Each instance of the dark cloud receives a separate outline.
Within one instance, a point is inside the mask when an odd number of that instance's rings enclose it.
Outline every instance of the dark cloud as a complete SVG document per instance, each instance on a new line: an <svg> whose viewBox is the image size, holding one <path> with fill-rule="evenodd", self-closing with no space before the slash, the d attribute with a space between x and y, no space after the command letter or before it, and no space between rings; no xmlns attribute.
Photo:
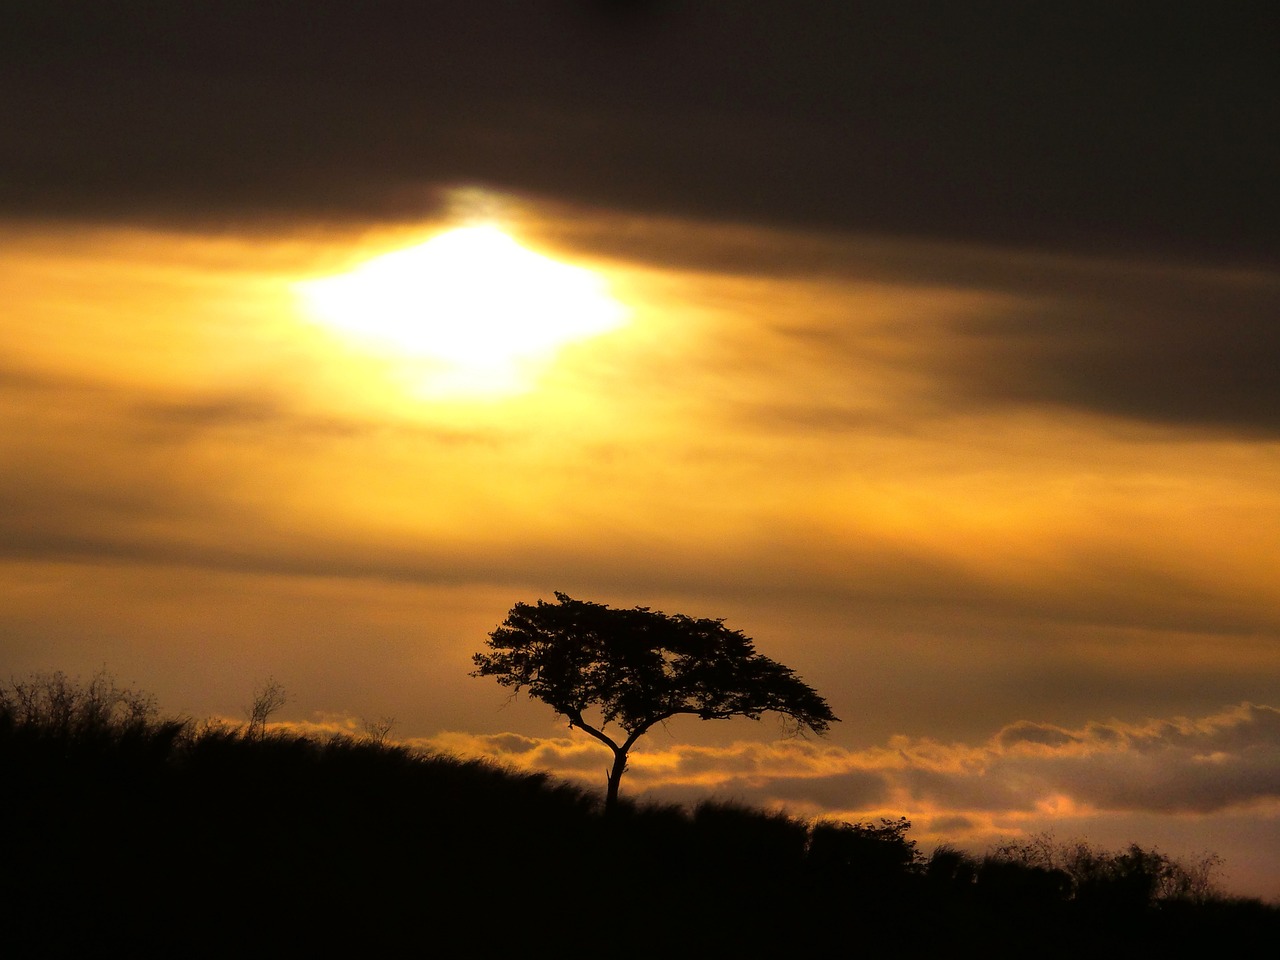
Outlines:
<svg viewBox="0 0 1280 960"><path fill-rule="evenodd" d="M971 397L1001 403L1052 404L1205 433L1227 433L1272 439L1280 433L1280 380L1274 374L1280 363L1280 282L1263 276L1143 276L1094 281L1073 291L1042 291L1040 301L957 323L947 376Z"/></svg>
<svg viewBox="0 0 1280 960"><path fill-rule="evenodd" d="M1206 718L1155 721L1133 725L1117 723L1095 724L1060 739L1067 731L1025 723L1017 727L1029 734L1009 743L1003 735L996 740L1002 751L985 770L991 780L1012 784L1039 783L1045 791L1060 791L1100 809L1208 813L1280 796L1280 709L1246 703ZM1041 750L1026 750L1027 744L1042 746ZM1037 741L1034 729L1048 735Z"/></svg>
<svg viewBox="0 0 1280 960"><path fill-rule="evenodd" d="M797 246L813 275L846 284L842 319L829 303L806 314L793 309L770 325L778 348L769 355L848 372L844 378L827 376L828 389L750 405L750 415L789 431L798 426L835 432L919 430L925 420L1021 408L1098 415L1192 438L1229 437L1272 441L1280 432L1280 278L1265 271L1178 268L1146 262L1020 254L994 249L899 244L872 240L821 242L811 238ZM702 258L725 268L767 272L768 237L728 236L719 244L710 236L693 248L716 248ZM891 377L893 408L868 407L860 399L870 374ZM902 303L875 311L876 286L860 289L863 283L898 291ZM783 276L803 269L785 251L776 257ZM930 290L937 292L933 304L916 292Z"/></svg>
<svg viewBox="0 0 1280 960"><path fill-rule="evenodd" d="M164 397L153 396L127 405L122 412L129 429L143 442L176 444L201 439L220 433L244 433L262 440L275 439L296 443L327 440L356 442L378 439L397 439L407 443L449 447L496 444L503 434L494 430L482 432L427 425L391 418L376 419L310 412L296 408L277 390L247 388L235 391Z"/></svg>
<svg viewBox="0 0 1280 960"><path fill-rule="evenodd" d="M815 803L829 809L869 808L885 802L889 795L890 779L878 771L852 770L847 772L825 776L793 777L779 776L755 783L748 781L726 785L720 792L736 795L740 793L748 795L752 802L784 803L793 802Z"/></svg>
<svg viewBox="0 0 1280 960"><path fill-rule="evenodd" d="M980 12L954 4L562 3L257 2L121 3L51 0L6 7L0 45L5 101L0 110L0 206L11 215L225 220L291 217L415 218L433 207L440 186L469 181L602 206L712 218L1043 245L1176 252L1255 260L1274 258L1276 140L1268 6L1195 6L1151 14L1141 5L985 5Z"/></svg>
<svg viewBox="0 0 1280 960"><path fill-rule="evenodd" d="M289 468L280 468L279 458L342 446L363 449L387 443L451 450L495 443L495 437L392 419L374 420L312 412L288 403L275 388L182 392L126 386L84 376L47 373L0 362L0 416L5 420L5 456L0 463L0 557L164 565L222 570L399 580L438 577L455 583L459 570L449 550L425 551L404 545L390 550L363 545L349 530L320 530L321 521L283 522L274 514L294 486ZM479 556L464 564L476 577Z"/></svg>
<svg viewBox="0 0 1280 960"><path fill-rule="evenodd" d="M973 765L963 771L934 769L923 766L908 766L897 773L895 780L903 786L911 797L951 808L970 811L1031 811L1047 789L1044 781L1025 776L1019 781L1011 770L1009 776L991 776L989 767L985 764L980 767Z"/></svg>
<svg viewBox="0 0 1280 960"><path fill-rule="evenodd" d="M973 830L979 826L971 817L960 815L945 816L929 818L922 826L931 833L938 834L963 834Z"/></svg>
<svg viewBox="0 0 1280 960"><path fill-rule="evenodd" d="M997 742L1003 747L1009 747L1024 743L1039 744L1054 747L1061 747L1079 740L1067 731L1059 728L1027 722L1019 722L1003 729L997 736Z"/></svg>

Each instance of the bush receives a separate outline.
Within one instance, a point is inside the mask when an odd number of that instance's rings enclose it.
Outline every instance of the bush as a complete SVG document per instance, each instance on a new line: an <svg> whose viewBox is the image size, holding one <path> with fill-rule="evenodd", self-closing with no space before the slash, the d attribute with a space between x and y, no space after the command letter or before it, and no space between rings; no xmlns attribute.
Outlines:
<svg viewBox="0 0 1280 960"><path fill-rule="evenodd" d="M1190 862L1180 861L1153 849L1147 850L1134 843L1119 851L1100 850L1083 841L1059 842L1047 835L1039 835L1026 841L1006 843L996 848L987 859L995 864L1004 864L1061 875L1069 880L1069 896L1083 904L1121 908L1141 908L1181 901L1199 903L1222 898L1213 880L1222 860L1211 853Z"/></svg>
<svg viewBox="0 0 1280 960"><path fill-rule="evenodd" d="M843 880L862 885L876 885L898 881L912 874L917 865L916 842L906 838L911 825L905 817L896 820L882 819L879 824L820 821L811 828L807 860L816 874L831 880Z"/></svg>
<svg viewBox="0 0 1280 960"><path fill-rule="evenodd" d="M56 737L81 738L105 735L115 736L148 729L158 720L158 711L153 696L139 691L119 687L112 676L105 671L96 673L83 687L60 672L37 673L24 680L13 679L0 686L0 722L11 728Z"/></svg>

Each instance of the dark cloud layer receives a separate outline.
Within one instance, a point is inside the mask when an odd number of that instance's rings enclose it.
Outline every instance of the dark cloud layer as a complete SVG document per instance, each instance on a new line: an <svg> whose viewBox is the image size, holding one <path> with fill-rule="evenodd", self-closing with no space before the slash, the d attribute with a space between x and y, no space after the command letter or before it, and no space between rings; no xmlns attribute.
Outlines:
<svg viewBox="0 0 1280 960"><path fill-rule="evenodd" d="M848 365L847 387L855 394L868 358L876 357L916 381L913 402L897 410L912 417L1023 407L1056 407L1185 431L1192 436L1220 435L1270 440L1280 433L1280 292L1280 278L1268 271L1225 269L1014 252L1002 249L884 242L872 239L798 238L794 249L771 258L767 235L756 234L754 256L746 239L728 233L687 242L690 256L714 269L788 279L815 279L848 284L843 322L833 322L829 310L782 317L770 326L791 351L822 353L829 362ZM820 404L805 396L806 407L751 408L749 416L776 419L787 430L801 422L838 431L892 426L874 412L843 401L836 388ZM868 321L859 284L937 290L938 302Z"/></svg>
<svg viewBox="0 0 1280 960"><path fill-rule="evenodd" d="M1258 276L1134 276L1054 292L1018 310L1002 311L960 325L948 375L970 395L996 402L1050 403L1169 426L1273 438L1280 433L1280 383L1274 374L1280 359L1280 286L1274 278Z"/></svg>
<svg viewBox="0 0 1280 960"><path fill-rule="evenodd" d="M1186 5L1157 12L1144 4L985 5L978 11L956 4L585 3L221 2L103 4L77 0L8 4L1 33L0 207L10 215L214 220L279 217L417 218L433 205L436 188L464 180L610 207L727 219L1039 245L1176 252L1269 262L1276 252L1274 61L1269 43L1275 15L1267 5Z"/></svg>

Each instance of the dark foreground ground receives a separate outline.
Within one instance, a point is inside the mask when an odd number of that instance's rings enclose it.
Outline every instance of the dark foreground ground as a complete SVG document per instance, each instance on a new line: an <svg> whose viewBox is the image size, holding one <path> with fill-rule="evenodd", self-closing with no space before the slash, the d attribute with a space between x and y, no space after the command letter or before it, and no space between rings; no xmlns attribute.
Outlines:
<svg viewBox="0 0 1280 960"><path fill-rule="evenodd" d="M117 954L170 957L511 955L540 954L611 957L926 956L1249 956L1280 941L1280 909L1178 886L1177 864L1136 848L1097 857L1090 873L1046 869L1012 852L977 859L953 852L918 858L904 821L869 824L811 824L740 807L707 805L694 810L627 806L605 819L597 795L542 778L356 740L319 741L142 718L60 724L10 711L0 713L0 956L19 957Z"/></svg>

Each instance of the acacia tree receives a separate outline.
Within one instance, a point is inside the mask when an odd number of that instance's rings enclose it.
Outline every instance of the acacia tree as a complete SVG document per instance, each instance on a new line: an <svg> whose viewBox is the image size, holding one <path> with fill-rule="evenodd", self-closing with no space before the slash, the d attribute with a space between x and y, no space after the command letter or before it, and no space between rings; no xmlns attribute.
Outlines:
<svg viewBox="0 0 1280 960"><path fill-rule="evenodd" d="M499 683L547 703L571 724L609 747L615 757L607 779L606 812L613 811L630 749L652 726L683 713L707 720L740 716L758 720L764 712L775 712L794 724L796 732L824 733L836 718L825 700L788 668L754 651L753 640L719 620L665 614L645 607L620 609L573 599L557 591L556 602L516 603L501 626L489 634L488 651L475 654L473 677L493 676ZM604 731L615 723L624 735L615 738ZM583 716L589 708L600 719L593 723Z"/></svg>

